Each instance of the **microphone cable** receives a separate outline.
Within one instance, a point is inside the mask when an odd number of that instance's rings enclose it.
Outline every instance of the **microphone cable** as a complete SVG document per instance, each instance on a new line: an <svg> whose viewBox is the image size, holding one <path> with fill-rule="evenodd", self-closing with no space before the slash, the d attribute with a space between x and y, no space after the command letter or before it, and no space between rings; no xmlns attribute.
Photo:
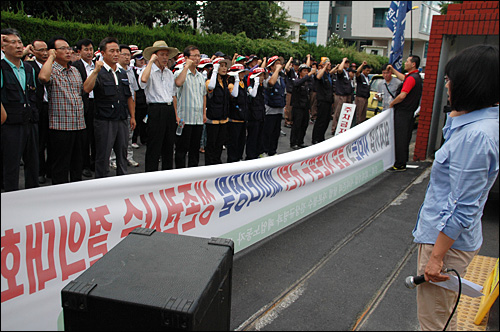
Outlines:
<svg viewBox="0 0 500 332"><path fill-rule="evenodd" d="M462 287L461 279L459 274L456 270L451 268L448 268L444 271L446 272L450 272L452 271L457 275L459 283L459 287L458 296L456 302L456 303L447 322L444 327L443 331L446 331L447 328L458 306L461 295L461 291Z"/></svg>

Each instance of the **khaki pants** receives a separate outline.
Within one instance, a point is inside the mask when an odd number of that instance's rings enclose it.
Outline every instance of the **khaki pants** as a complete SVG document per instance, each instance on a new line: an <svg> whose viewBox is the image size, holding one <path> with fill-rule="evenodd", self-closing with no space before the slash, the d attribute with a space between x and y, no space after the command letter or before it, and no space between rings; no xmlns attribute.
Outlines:
<svg viewBox="0 0 500 332"><path fill-rule="evenodd" d="M310 115L310 119L314 121L316 120L317 114L317 107L316 92L312 92L311 95L311 100Z"/></svg>
<svg viewBox="0 0 500 332"><path fill-rule="evenodd" d="M367 98L357 97L356 95L355 100L356 108L355 112L356 116L356 124L360 124L366 120L366 116L367 110L368 100Z"/></svg>
<svg viewBox="0 0 500 332"><path fill-rule="evenodd" d="M422 331L442 331L455 305L458 293L443 288L427 282L420 284L417 288L417 309L420 326ZM473 252L469 252L453 249L449 249L443 260L443 268L452 268L458 271L461 278L463 278L469 265L473 258L479 251L479 249ZM417 275L423 275L424 271L434 246L429 244L419 244L418 252ZM448 331L457 331L457 312L455 312L447 328ZM449 275L455 275L453 272Z"/></svg>

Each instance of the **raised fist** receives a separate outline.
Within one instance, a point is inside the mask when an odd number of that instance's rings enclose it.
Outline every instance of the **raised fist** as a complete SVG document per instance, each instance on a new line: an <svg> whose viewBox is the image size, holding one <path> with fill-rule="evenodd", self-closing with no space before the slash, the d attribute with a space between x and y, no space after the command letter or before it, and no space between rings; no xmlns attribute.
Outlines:
<svg viewBox="0 0 500 332"><path fill-rule="evenodd" d="M52 58L52 60L56 59L56 50L54 49L50 49L49 52L49 58Z"/></svg>
<svg viewBox="0 0 500 332"><path fill-rule="evenodd" d="M185 66L189 68L190 67L193 65L194 61L190 59L186 59L186 61Z"/></svg>
<svg viewBox="0 0 500 332"><path fill-rule="evenodd" d="M93 69L97 72L99 72L104 65L104 62L102 61L96 61L95 64L95 69Z"/></svg>
<svg viewBox="0 0 500 332"><path fill-rule="evenodd" d="M158 58L157 54L155 52L153 55L152 53L150 60L151 62L155 62Z"/></svg>

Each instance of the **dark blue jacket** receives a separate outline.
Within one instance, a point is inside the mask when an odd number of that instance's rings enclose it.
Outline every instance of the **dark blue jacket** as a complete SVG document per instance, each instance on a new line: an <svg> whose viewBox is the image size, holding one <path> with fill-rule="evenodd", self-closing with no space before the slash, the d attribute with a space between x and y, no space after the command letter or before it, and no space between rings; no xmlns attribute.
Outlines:
<svg viewBox="0 0 500 332"><path fill-rule="evenodd" d="M280 108L285 107L286 103L286 87L284 78L280 75L277 82L273 86L269 86L265 91L265 104L271 107L276 108Z"/></svg>

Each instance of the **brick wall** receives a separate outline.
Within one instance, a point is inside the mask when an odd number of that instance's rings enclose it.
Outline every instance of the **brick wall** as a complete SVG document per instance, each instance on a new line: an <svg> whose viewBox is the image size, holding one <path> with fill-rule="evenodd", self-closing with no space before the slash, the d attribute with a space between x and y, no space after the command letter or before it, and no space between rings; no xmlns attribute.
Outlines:
<svg viewBox="0 0 500 332"><path fill-rule="evenodd" d="M431 32L429 41L424 83L421 104L421 108L417 135L413 160L415 161L426 159L427 149L436 87L438 67L443 36L444 35L499 35L499 1L465 1L461 4L449 4L447 15L437 15L433 17Z"/></svg>

